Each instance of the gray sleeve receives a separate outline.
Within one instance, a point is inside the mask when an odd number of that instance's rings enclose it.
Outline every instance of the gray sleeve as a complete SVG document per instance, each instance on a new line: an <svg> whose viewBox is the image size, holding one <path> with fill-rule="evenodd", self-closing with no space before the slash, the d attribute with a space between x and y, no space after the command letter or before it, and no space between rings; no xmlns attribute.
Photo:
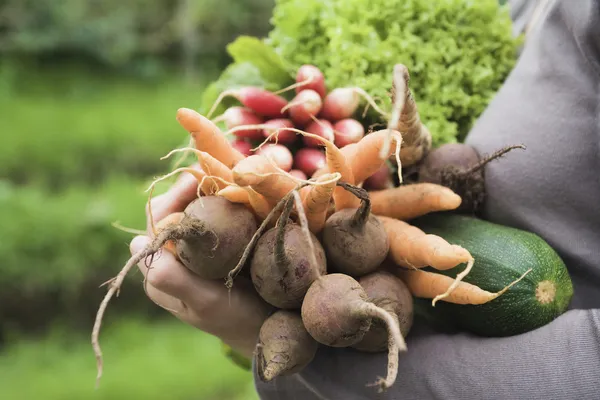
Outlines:
<svg viewBox="0 0 600 400"><path fill-rule="evenodd" d="M346 349L322 348L311 365L296 376L279 379L274 383L266 384L257 381L257 388L262 400L289 399L307 400L328 399L360 400L364 399L399 400L425 399L438 400L460 399L464 400L533 399L585 399L598 398L600 391L600 310L571 310L543 328L517 336L504 338L481 338L462 333L448 334L435 333L423 325L418 325L408 338L407 343L409 351L400 357L398 381L386 394L377 394L374 388L365 386L385 372L386 355L361 353ZM317 394L311 393L307 387L316 388Z"/></svg>
<svg viewBox="0 0 600 400"><path fill-rule="evenodd" d="M504 146L520 143L527 144L527 151L510 153L485 169L487 195L484 218L494 222L536 232L558 251L568 266L574 285L574 295L570 311L543 327L521 335L503 338L483 338L463 333L440 333L417 321L407 341L409 351L401 357L396 384L384 396L365 386L384 373L387 355L361 353L347 349L320 348L314 361L302 373L266 384L256 380L257 389L262 399L342 399L346 400L379 399L383 400L440 399L486 400L515 399L577 399L600 398L600 225L600 117L600 0L549 0L531 31L517 65L466 140L481 153L490 153Z"/></svg>

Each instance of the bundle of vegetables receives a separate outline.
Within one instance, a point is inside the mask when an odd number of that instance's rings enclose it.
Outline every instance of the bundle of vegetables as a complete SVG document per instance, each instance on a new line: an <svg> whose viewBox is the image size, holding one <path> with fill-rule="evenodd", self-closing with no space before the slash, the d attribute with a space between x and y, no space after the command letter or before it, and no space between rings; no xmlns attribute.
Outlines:
<svg viewBox="0 0 600 400"><path fill-rule="evenodd" d="M298 372L311 363L318 346L349 347L366 352L388 351L388 374L374 383L381 391L395 384L399 354L408 350L405 339L412 327L414 298L429 299L458 307L454 312L467 330L485 325L488 335L518 333L547 323L565 310L572 291L564 264L545 242L528 234L521 238L510 232L466 218L455 223L450 213L461 205L460 195L438 183L422 182L368 191L363 185L391 159L395 160L399 178L402 165L420 163L429 154L430 134L421 121L414 98L410 95L408 68L397 63L392 76L392 108L385 128L340 143L339 129L323 130L351 116L358 103L357 93L369 98L360 88L326 91L320 71L312 65L298 69L294 98L289 102L273 91L251 86L224 92L219 98L233 97L240 103L214 119L223 119L237 137L230 140L212 120L189 108L178 109L177 120L191 136L191 150L195 155L202 169L179 168L152 183L186 170L198 178L198 197L182 212L173 214L155 224L153 242L133 256L113 282L99 311L92 339L101 368L98 334L105 308L132 266L162 250L173 252L180 262L203 279L223 280L230 289L241 272L247 272L257 294L274 309L260 330L255 355L259 378L266 380ZM274 149L269 140L301 141L311 149L323 148L321 161L300 173L291 171L292 157L298 165L302 149L282 160L284 146ZM240 146L240 139L250 138L262 142L254 153ZM472 323L466 307L477 307L479 318ZM508 302L496 303L508 292L514 295ZM467 281L475 264L478 278Z"/></svg>

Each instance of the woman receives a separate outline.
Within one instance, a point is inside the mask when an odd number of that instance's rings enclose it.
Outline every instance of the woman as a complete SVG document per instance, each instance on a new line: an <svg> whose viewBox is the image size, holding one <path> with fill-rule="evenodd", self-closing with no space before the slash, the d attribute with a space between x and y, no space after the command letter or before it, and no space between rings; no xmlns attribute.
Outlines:
<svg viewBox="0 0 600 400"><path fill-rule="evenodd" d="M533 1L512 1L516 29L527 30L528 37L517 65L466 140L481 154L515 143L525 143L527 151L510 153L500 162L489 164L486 169L487 199L484 214L485 219L538 233L558 251L568 266L574 285L574 296L569 311L550 324L528 333L506 338L481 338L466 334L439 333L417 323L407 341L409 351L400 358L398 380L386 393L380 395L365 385L385 372L386 354L365 354L346 349L321 348L313 362L301 373L266 384L257 381L257 390L262 399L437 399L571 399L600 398L600 0L558 0L543 2L538 8ZM235 285L230 305L227 291L222 282L206 282L194 277L166 251L154 261L149 278L150 296L165 308L176 311L183 321L218 337L247 356L251 356L259 328L268 311L252 291ZM157 218L181 209L195 197L197 181L184 176L167 194L155 199L153 209ZM137 237L131 244L133 253L147 243L147 237ZM146 273L143 263L139 268Z"/></svg>

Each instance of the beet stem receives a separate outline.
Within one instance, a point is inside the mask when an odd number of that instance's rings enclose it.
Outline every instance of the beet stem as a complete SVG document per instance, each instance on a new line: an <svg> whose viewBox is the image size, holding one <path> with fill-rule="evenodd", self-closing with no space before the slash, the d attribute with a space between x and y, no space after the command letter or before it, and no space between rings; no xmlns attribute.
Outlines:
<svg viewBox="0 0 600 400"><path fill-rule="evenodd" d="M279 218L275 243L275 248L274 252L275 260L276 265L285 268L289 265L289 259L286 254L285 247L285 239L286 227L292 210L294 205L294 197L289 197L286 201L283 211Z"/></svg>
<svg viewBox="0 0 600 400"><path fill-rule="evenodd" d="M368 193L365 189L349 184L345 182L337 182L337 185L342 187L354 195L361 200L361 204L355 213L352 220L351 225L353 228L362 229L365 225L367 221L371 211L371 202Z"/></svg>
<svg viewBox="0 0 600 400"><path fill-rule="evenodd" d="M369 386L379 386L380 393L393 385L396 379L398 370L398 357L399 351L406 351L407 347L399 328L398 320L388 311L369 302L364 302L357 312L365 317L378 318L384 321L388 329L388 354L387 377L378 379L375 383Z"/></svg>
<svg viewBox="0 0 600 400"><path fill-rule="evenodd" d="M182 238L185 233L185 229L182 229L181 225L175 225L161 231L152 241L151 243L131 257L126 264L114 279L110 281L110 286L108 291L100 305L97 313L92 333L92 344L95 354L97 362L97 369L96 388L98 388L103 370L103 365L102 352L99 343L99 333L105 311L113 295L118 292L124 279L131 268L147 257L159 251L167 241Z"/></svg>
<svg viewBox="0 0 600 400"><path fill-rule="evenodd" d="M283 197L271 211L263 221L247 246L243 254L235 268L230 271L226 279L226 288L231 289L233 285L233 280L241 270L243 267L258 241L274 217L286 204L293 194L294 190L299 190L308 184L306 183L302 183L297 188L291 191Z"/></svg>
<svg viewBox="0 0 600 400"><path fill-rule="evenodd" d="M499 158L505 154L515 149L520 148L525 150L527 148L523 145L513 145L501 149L495 152L491 155L481 160L474 165L463 171L459 173L460 175L467 176L477 171L492 161Z"/></svg>

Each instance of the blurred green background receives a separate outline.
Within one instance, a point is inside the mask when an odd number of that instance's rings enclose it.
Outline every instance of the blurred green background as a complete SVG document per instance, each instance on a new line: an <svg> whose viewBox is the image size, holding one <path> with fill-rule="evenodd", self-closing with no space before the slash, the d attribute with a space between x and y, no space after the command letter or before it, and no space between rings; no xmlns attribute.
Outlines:
<svg viewBox="0 0 600 400"><path fill-rule="evenodd" d="M101 335L106 367L100 389L95 391L96 364L89 340L95 312L106 290L97 286L115 275L129 256L128 243L132 236L110 226L115 220L135 229L144 227L145 190L151 177L169 170L167 162L158 160L188 137L174 118L178 107L199 108L203 87L230 62L224 47L241 34L263 36L268 32L272 0L160 0L154 1L0 0L0 242L0 399L221 399L256 399L251 375L222 356L220 341L182 323L153 304L143 293L140 274L131 273L119 297L111 302Z"/></svg>
<svg viewBox="0 0 600 400"><path fill-rule="evenodd" d="M408 60L425 114L429 100L430 123L453 128L448 140L468 128L512 67L514 48L508 13L499 14L496 1L445 0L434 3L416 0L375 3L386 12L361 13L362 1L278 0L274 31L270 23L275 0L0 0L0 181L0 399L52 400L93 399L247 400L257 398L250 373L234 365L222 354L220 341L182 323L149 301L143 291L141 274L132 273L126 280L119 297L110 303L101 334L105 368L100 390L95 390L96 365L90 341L93 318L106 289L98 286L115 275L129 257L128 244L133 235L114 228L112 222L139 229L144 227L145 191L152 177L169 171L170 163L159 158L187 141L187 134L174 119L177 108L202 109L204 89L224 72L222 83L230 83L226 67L239 62L243 68L229 70L232 75L248 72L247 58L261 58L251 49L243 49L243 61L230 59L225 47L241 35L264 37L271 33L278 52L297 65L307 56L346 83L347 75L363 69L376 79L387 82L388 58ZM401 38L383 42L368 58L360 53L372 47L372 30L389 19L391 29L403 29ZM363 47L353 47L361 68L336 68L348 54L341 50L350 43L362 43ZM437 51L440 34L455 53ZM430 80L423 72L445 70L449 75ZM406 38L427 43L431 46L411 46ZM318 34L321 24L329 24L327 33ZM462 40L469 44L470 52L462 49ZM355 27L341 32L339 26Z"/></svg>

